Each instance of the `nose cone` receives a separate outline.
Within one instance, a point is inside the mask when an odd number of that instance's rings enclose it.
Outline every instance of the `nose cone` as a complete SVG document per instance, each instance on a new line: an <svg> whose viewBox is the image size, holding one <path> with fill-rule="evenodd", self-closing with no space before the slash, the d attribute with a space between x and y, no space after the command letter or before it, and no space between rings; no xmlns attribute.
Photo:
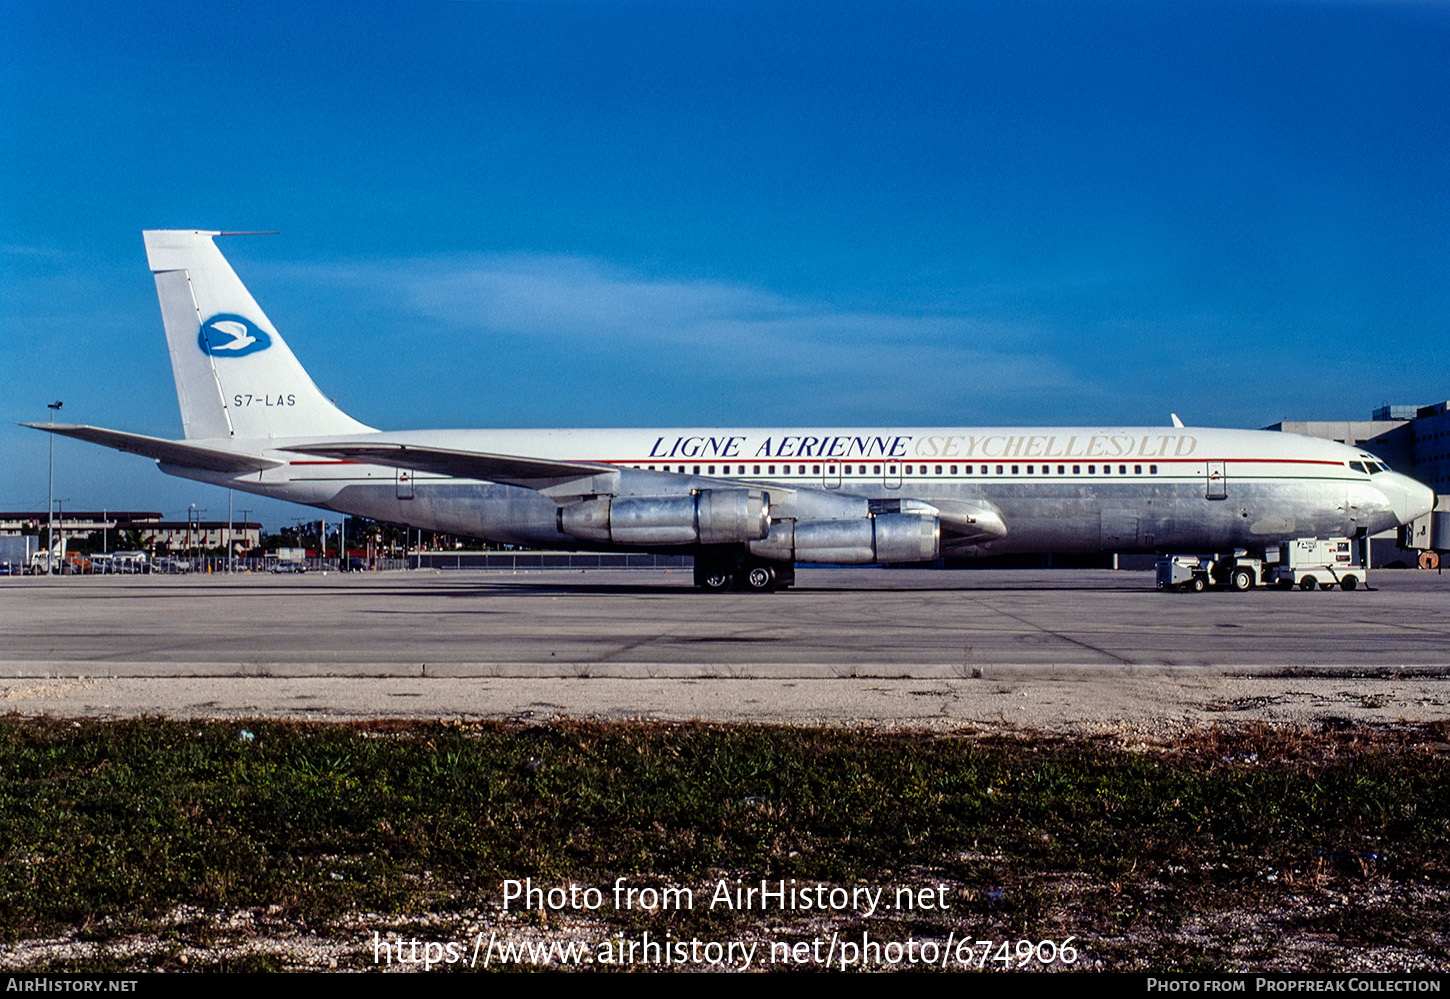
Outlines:
<svg viewBox="0 0 1450 999"><path fill-rule="evenodd" d="M1435 495L1432 489L1405 475L1397 473L1385 472L1373 477L1373 483L1387 498L1399 524L1403 525L1430 512L1435 505Z"/></svg>

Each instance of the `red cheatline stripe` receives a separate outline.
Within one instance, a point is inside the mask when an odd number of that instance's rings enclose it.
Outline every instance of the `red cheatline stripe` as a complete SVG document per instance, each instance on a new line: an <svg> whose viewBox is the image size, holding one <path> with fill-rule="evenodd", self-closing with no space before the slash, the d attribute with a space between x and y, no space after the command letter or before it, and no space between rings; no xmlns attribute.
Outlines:
<svg viewBox="0 0 1450 999"><path fill-rule="evenodd" d="M779 465L805 463L809 464L856 463L930 465L945 464L973 465L978 464L1122 464L1202 464L1219 461L1227 465L1252 463L1344 466L1346 462L1321 459L1261 458L1112 458L1027 459L1023 458L888 459L876 458L771 458L763 462L755 460L696 458L613 460L592 458L586 459L561 459L566 462L591 462L614 465L651 464L661 465L680 464L775 464ZM367 463L349 460L293 460L288 463L295 466L354 465Z"/></svg>
<svg viewBox="0 0 1450 999"><path fill-rule="evenodd" d="M600 459L562 459L563 461L596 462L607 464L651 464L660 465L683 464L731 464L762 465L850 463L885 464L892 463L917 465L1032 464L1166 464L1170 463L1203 464L1210 462L1221 462L1227 464L1244 464L1248 463L1325 465L1344 467L1344 461L1317 459L1264 458L1111 458L1026 459L1022 458L954 458L950 459L932 458L893 459L871 458L794 458L750 459L689 458L616 460Z"/></svg>

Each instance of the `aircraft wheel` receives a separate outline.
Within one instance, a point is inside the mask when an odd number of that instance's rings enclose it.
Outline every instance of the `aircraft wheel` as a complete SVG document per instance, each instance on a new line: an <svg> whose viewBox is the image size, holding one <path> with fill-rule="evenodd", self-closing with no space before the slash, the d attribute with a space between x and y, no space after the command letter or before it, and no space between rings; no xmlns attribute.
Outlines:
<svg viewBox="0 0 1450 999"><path fill-rule="evenodd" d="M1186 585L1189 590L1196 593L1203 593L1207 588L1207 580L1202 576L1194 576L1192 580Z"/></svg>
<svg viewBox="0 0 1450 999"><path fill-rule="evenodd" d="M1316 585L1316 578L1311 576L1307 576L1298 583L1300 589L1306 591L1310 591L1314 589Z"/></svg>
<svg viewBox="0 0 1450 999"><path fill-rule="evenodd" d="M768 592L774 589L776 581L776 573L770 566L758 565L748 569L745 573L743 581L747 589L753 592Z"/></svg>
<svg viewBox="0 0 1450 999"><path fill-rule="evenodd" d="M1439 552L1427 550L1420 553L1418 560L1419 567L1423 569L1435 569L1439 568L1440 562Z"/></svg>
<svg viewBox="0 0 1450 999"><path fill-rule="evenodd" d="M1351 575L1352 576L1346 576L1340 583L1341 589L1345 591L1351 591L1355 590L1358 584L1357 578Z"/></svg>
<svg viewBox="0 0 1450 999"><path fill-rule="evenodd" d="M722 560L697 561L694 576L696 586L708 592L727 592L733 588L736 578L735 566L728 560Z"/></svg>
<svg viewBox="0 0 1450 999"><path fill-rule="evenodd" d="M709 592L728 592L733 586L735 574L723 568L713 568L706 571L701 577L698 585L703 589Z"/></svg>
<svg viewBox="0 0 1450 999"><path fill-rule="evenodd" d="M1232 589L1239 592L1243 592L1251 589L1254 583L1253 574L1247 569L1240 568L1233 571L1230 577L1230 585Z"/></svg>

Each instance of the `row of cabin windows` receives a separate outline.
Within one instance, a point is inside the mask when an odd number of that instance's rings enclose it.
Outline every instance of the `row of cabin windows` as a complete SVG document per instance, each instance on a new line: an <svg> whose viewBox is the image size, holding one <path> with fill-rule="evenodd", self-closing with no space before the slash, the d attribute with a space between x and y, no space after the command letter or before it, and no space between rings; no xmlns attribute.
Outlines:
<svg viewBox="0 0 1450 999"><path fill-rule="evenodd" d="M1009 466L999 464L994 466L984 465L977 466L969 465L963 466L938 464L931 466L923 465L902 465L900 474L908 476L917 475L974 475L974 468L980 469L975 474L986 476L993 474L1000 475L1008 474L1015 475L1022 474L1023 466L1014 464ZM776 475L778 466L782 475L807 475L807 465L790 466L770 464L764 466L757 464L752 466L740 465L722 465L718 474L757 475ZM861 465L841 464L840 475L848 476L882 475L882 464ZM1025 475L1052 475L1054 465L1025 465ZM1075 464L1071 466L1063 465L1055 465L1056 475L1072 474L1077 475L1083 474L1083 466ZM647 469L669 472L673 469L685 474L688 466L648 465ZM1098 475L1099 466L1095 464L1085 466L1087 475ZM1101 475L1112 475L1114 466L1104 463L1101 467ZM822 466L819 464L810 465L810 475L822 475ZM1129 465L1121 464L1116 466L1118 475L1128 475ZM1134 475L1144 475L1144 465L1136 464L1132 466ZM708 465L703 474L712 475L717 474L717 465ZM1147 465L1149 475L1158 475L1158 465ZM792 474L792 467L796 467L796 472ZM635 464L635 468L643 467ZM747 467L752 469L747 473ZM699 472L698 466L694 471ZM1071 472L1067 471L1070 466Z"/></svg>

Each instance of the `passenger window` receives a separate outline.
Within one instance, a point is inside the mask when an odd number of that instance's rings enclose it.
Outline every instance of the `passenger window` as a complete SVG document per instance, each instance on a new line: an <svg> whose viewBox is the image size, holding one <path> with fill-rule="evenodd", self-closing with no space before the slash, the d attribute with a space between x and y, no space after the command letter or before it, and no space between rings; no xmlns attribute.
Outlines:
<svg viewBox="0 0 1450 999"><path fill-rule="evenodd" d="M937 465L933 467L936 475L943 475L943 465Z"/></svg>
<svg viewBox="0 0 1450 999"><path fill-rule="evenodd" d="M761 465L756 465L752 467L754 468L753 474L758 475L761 473Z"/></svg>
<svg viewBox="0 0 1450 999"><path fill-rule="evenodd" d="M1077 465L1072 466L1074 475L1081 474L1081 466Z"/></svg>
<svg viewBox="0 0 1450 999"><path fill-rule="evenodd" d="M1158 474L1158 466L1154 465L1150 465L1149 472L1150 475L1154 475Z"/></svg>
<svg viewBox="0 0 1450 999"><path fill-rule="evenodd" d="M1065 465L1057 465L1057 474L1061 475L1065 474Z"/></svg>
<svg viewBox="0 0 1450 999"><path fill-rule="evenodd" d="M1091 475L1095 474L1095 465L1088 465L1088 474Z"/></svg>
<svg viewBox="0 0 1450 999"><path fill-rule="evenodd" d="M1034 475L1034 466L1030 465L1027 468L1027 475Z"/></svg>
<svg viewBox="0 0 1450 999"><path fill-rule="evenodd" d="M768 466L768 475L775 475L776 471L776 466L772 464Z"/></svg>
<svg viewBox="0 0 1450 999"><path fill-rule="evenodd" d="M1014 464L1011 468L1011 474L1015 475L1019 474L1019 466Z"/></svg>
<svg viewBox="0 0 1450 999"><path fill-rule="evenodd" d="M950 474L954 476L958 474L958 466L954 465L950 465Z"/></svg>
<svg viewBox="0 0 1450 999"><path fill-rule="evenodd" d="M1111 474L1112 470L1112 465L1105 465L1102 473L1106 475ZM1089 469L1090 475L1092 472L1092 466L1090 466Z"/></svg>
<svg viewBox="0 0 1450 999"><path fill-rule="evenodd" d="M1134 465L1134 475L1142 475L1142 465Z"/></svg>
<svg viewBox="0 0 1450 999"><path fill-rule="evenodd" d="M1000 465L996 465L996 475L1002 475L1004 471L1004 466Z"/></svg>
<svg viewBox="0 0 1450 999"><path fill-rule="evenodd" d="M711 475L715 475L715 466L713 465L708 466L708 470L707 474Z"/></svg>
<svg viewBox="0 0 1450 999"><path fill-rule="evenodd" d="M812 474L820 474L821 470L821 465L812 465Z"/></svg>

